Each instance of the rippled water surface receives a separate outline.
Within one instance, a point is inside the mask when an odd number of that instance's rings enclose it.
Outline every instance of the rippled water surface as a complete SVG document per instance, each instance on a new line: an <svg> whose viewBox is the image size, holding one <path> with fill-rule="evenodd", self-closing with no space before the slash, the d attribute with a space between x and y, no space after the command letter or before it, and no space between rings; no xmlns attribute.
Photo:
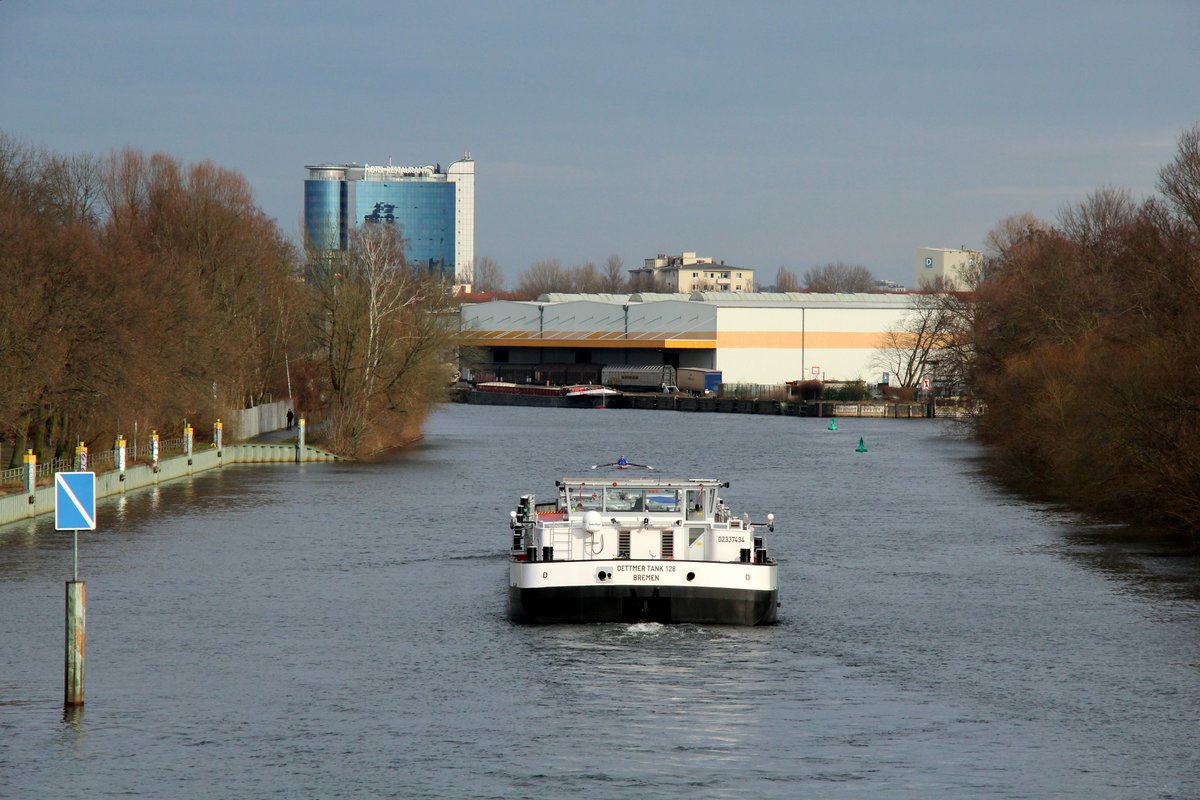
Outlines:
<svg viewBox="0 0 1200 800"><path fill-rule="evenodd" d="M421 446L385 464L240 466L101 503L98 532L81 537L80 574L88 589L87 706L65 719L62 711L63 583L70 575L70 536L53 530L53 519L0 528L0 798L214 797L779 798L1193 798L1199 796L1200 578L1195 559L1003 495L977 475L978 448L932 421L841 420L835 433L822 420L625 410L590 411L451 406L434 415ZM523 492L552 497L555 478L620 455L693 476L730 480L725 497L737 513L775 511L778 526L769 543L781 563L782 623L770 628L622 625L515 627L504 619L508 511Z"/></svg>

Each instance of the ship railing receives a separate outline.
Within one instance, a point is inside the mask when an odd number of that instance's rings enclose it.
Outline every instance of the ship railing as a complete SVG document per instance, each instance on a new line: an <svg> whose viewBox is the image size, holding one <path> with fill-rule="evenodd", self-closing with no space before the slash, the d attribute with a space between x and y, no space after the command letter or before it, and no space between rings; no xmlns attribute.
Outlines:
<svg viewBox="0 0 1200 800"><path fill-rule="evenodd" d="M570 525L565 519L560 522L543 522L542 529L542 545L553 548L555 560L566 560L574 558L573 547L573 539Z"/></svg>

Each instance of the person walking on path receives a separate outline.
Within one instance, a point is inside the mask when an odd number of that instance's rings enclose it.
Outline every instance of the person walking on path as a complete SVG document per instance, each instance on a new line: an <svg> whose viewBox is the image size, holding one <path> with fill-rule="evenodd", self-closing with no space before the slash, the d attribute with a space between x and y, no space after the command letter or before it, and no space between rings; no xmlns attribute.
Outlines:
<svg viewBox="0 0 1200 800"><path fill-rule="evenodd" d="M289 408L286 414L286 427L289 431L293 428L294 414L293 410Z"/></svg>

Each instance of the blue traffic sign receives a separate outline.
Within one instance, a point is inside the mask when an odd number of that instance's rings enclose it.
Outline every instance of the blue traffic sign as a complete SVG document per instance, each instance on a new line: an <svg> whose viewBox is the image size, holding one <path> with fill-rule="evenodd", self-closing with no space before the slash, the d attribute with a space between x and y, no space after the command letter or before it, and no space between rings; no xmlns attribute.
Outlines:
<svg viewBox="0 0 1200 800"><path fill-rule="evenodd" d="M95 507L96 503L95 472L58 472L55 477L55 514L56 530L94 530L96 526Z"/></svg>

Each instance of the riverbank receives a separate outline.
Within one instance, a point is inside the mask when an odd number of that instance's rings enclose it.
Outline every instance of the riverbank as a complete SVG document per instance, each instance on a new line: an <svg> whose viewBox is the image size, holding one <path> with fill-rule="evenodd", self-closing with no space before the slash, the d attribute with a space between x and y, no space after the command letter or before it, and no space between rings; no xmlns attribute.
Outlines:
<svg viewBox="0 0 1200 800"><path fill-rule="evenodd" d="M805 417L854 417L904 419L945 418L963 419L969 416L969 411L961 406L933 401L907 403L866 401L856 402L834 401L784 401L657 393L628 393L622 392L606 398L605 406L609 408L628 408L693 412L774 415ZM478 394L458 387L451 395L452 402L471 404L480 402ZM545 405L536 398L530 400L524 395L504 395L505 405Z"/></svg>
<svg viewBox="0 0 1200 800"><path fill-rule="evenodd" d="M255 441L196 451L190 457L185 454L161 459L157 469L148 464L132 466L124 471L110 470L96 474L96 500L167 482L177 480L232 464L324 462L346 460L329 451L306 445L301 450L297 442L273 442ZM0 526L55 512L55 487L53 481L39 488L31 495L23 491L0 497Z"/></svg>

